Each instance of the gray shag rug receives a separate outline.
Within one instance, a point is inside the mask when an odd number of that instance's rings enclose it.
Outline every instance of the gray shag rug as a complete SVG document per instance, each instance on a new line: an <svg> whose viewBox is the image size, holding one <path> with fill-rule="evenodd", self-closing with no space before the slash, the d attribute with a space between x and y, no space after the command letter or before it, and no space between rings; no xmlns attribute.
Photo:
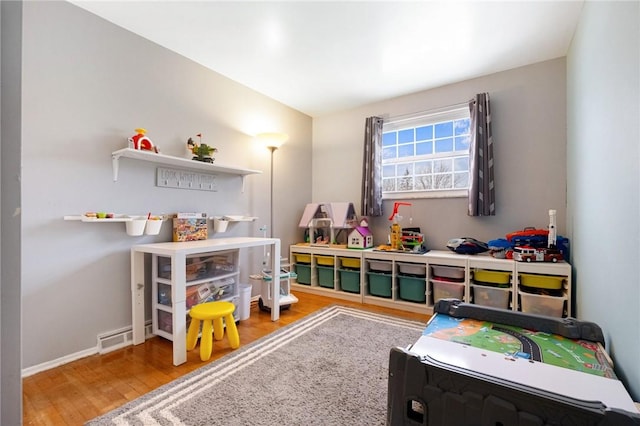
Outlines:
<svg viewBox="0 0 640 426"><path fill-rule="evenodd" d="M393 346L407 347L419 338L426 324L417 322L340 306L333 306L321 310L245 346L88 423L93 426L102 425L226 425L385 425L386 419L389 351Z"/></svg>

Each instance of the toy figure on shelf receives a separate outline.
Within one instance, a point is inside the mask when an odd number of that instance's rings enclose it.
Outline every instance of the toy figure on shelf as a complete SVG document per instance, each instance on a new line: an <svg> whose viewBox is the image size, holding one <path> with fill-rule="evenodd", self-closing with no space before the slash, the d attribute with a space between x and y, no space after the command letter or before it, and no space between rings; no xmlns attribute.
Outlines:
<svg viewBox="0 0 640 426"><path fill-rule="evenodd" d="M187 145L188 149L192 152L194 156L192 159L198 161L212 163L214 162L213 153L217 152L217 148L211 147L201 142L202 138L202 134L200 133L196 135L200 139L200 143L196 144L192 138L188 138Z"/></svg>
<svg viewBox="0 0 640 426"><path fill-rule="evenodd" d="M135 130L136 134L134 136L127 138L131 148L139 150L145 150L154 152L159 153L158 148L154 144L146 135L146 129L142 128L136 128Z"/></svg>

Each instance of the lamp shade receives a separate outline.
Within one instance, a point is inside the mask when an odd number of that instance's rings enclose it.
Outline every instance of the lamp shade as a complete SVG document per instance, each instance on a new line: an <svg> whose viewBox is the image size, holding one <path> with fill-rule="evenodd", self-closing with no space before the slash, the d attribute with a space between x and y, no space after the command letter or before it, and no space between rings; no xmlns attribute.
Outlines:
<svg viewBox="0 0 640 426"><path fill-rule="evenodd" d="M271 132L261 133L255 136L259 143L265 147L271 149L276 149L283 145L287 141L289 137L287 134L283 133Z"/></svg>

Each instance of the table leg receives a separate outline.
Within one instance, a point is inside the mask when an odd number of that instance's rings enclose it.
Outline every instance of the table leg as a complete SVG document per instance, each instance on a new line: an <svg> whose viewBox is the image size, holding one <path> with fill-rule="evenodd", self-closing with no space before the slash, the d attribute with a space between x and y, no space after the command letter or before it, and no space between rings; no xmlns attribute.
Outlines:
<svg viewBox="0 0 640 426"><path fill-rule="evenodd" d="M134 345L144 343L145 339L145 300L144 296L145 282L144 259L144 252L139 252L131 250L131 281L132 303L132 336Z"/></svg>
<svg viewBox="0 0 640 426"><path fill-rule="evenodd" d="M273 287L273 300L271 312L271 317L272 321L278 321L280 314L280 278L281 264L280 260L281 254L281 244L279 239L276 239L272 245L272 256L271 254L272 262L272 280L271 284Z"/></svg>

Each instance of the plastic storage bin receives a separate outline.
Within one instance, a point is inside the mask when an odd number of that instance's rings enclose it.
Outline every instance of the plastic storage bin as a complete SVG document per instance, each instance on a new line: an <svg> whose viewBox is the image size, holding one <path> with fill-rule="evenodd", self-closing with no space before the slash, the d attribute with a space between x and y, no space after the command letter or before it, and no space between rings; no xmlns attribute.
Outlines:
<svg viewBox="0 0 640 426"><path fill-rule="evenodd" d="M378 272L391 272L392 270L392 263L393 262L381 260L383 261L377 260L367 260L369 266L369 270L371 271Z"/></svg>
<svg viewBox="0 0 640 426"><path fill-rule="evenodd" d="M371 295L383 297L390 298L392 294L392 276L389 274L376 273L372 272L367 273L369 292Z"/></svg>
<svg viewBox="0 0 640 426"><path fill-rule="evenodd" d="M360 259L356 258L340 257L341 264L342 268L355 269L360 269L361 263Z"/></svg>
<svg viewBox="0 0 640 426"><path fill-rule="evenodd" d="M411 276L422 277L426 276L426 264L405 263L397 262L399 272L402 274Z"/></svg>
<svg viewBox="0 0 640 426"><path fill-rule="evenodd" d="M449 266L431 265L433 277L440 277L458 281L464 281L465 275L465 269L461 267Z"/></svg>
<svg viewBox="0 0 640 426"><path fill-rule="evenodd" d="M334 269L335 268L331 267L317 266L318 276L318 284L322 287L330 288L334 288Z"/></svg>
<svg viewBox="0 0 640 426"><path fill-rule="evenodd" d="M340 282L340 286L343 291L347 292L356 293L360 293L360 271L350 270L339 270Z"/></svg>
<svg viewBox="0 0 640 426"><path fill-rule="evenodd" d="M530 287L545 289L557 290L562 288L562 284L565 278L566 277L561 276L545 275L535 274L519 273L520 284L525 286Z"/></svg>
<svg viewBox="0 0 640 426"><path fill-rule="evenodd" d="M431 281L433 287L433 291L434 303L435 303L441 299L449 298L453 298L463 300L465 284L464 283L460 283L448 281L444 281L433 279L429 281Z"/></svg>
<svg viewBox="0 0 640 426"><path fill-rule="evenodd" d="M524 292L520 290L519 295L520 295L521 307L522 312L555 317L563 317L565 298Z"/></svg>
<svg viewBox="0 0 640 426"><path fill-rule="evenodd" d="M332 256L326 256L316 255L315 257L317 265L329 266L333 266L334 264L334 257Z"/></svg>
<svg viewBox="0 0 640 426"><path fill-rule="evenodd" d="M302 264L295 264L295 271L297 275L297 284L311 285L311 269L310 265Z"/></svg>
<svg viewBox="0 0 640 426"><path fill-rule="evenodd" d="M479 305L497 308L507 309L509 308L510 294L510 288L504 288L470 284L473 292L473 303Z"/></svg>
<svg viewBox="0 0 640 426"><path fill-rule="evenodd" d="M415 302L420 302L424 303L426 300L426 282L424 277L406 276L398 275L399 289L399 298L403 300Z"/></svg>
<svg viewBox="0 0 640 426"><path fill-rule="evenodd" d="M511 275L510 272L504 271L500 271L480 269L476 269L474 272L474 281L478 282L494 284L509 284Z"/></svg>
<svg viewBox="0 0 640 426"><path fill-rule="evenodd" d="M311 254L295 253L293 256L296 263L310 264L311 262Z"/></svg>

